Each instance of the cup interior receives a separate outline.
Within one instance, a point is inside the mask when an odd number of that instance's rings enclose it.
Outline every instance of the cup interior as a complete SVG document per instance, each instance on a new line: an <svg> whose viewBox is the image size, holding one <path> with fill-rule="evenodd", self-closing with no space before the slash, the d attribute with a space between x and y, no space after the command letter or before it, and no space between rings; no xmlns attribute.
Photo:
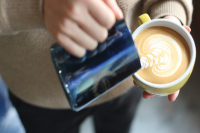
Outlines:
<svg viewBox="0 0 200 133"><path fill-rule="evenodd" d="M177 32L184 38L188 45L190 50L190 62L188 67L184 74L181 77L174 81L166 84L157 84L149 82L143 79L136 73L135 72L134 76L143 83L149 86L160 89L165 88L171 87L177 84L187 77L188 74L190 73L194 66L196 58L196 49L194 41L192 37L188 31L182 26L181 25L169 20L165 19L156 19L149 21L145 23L138 27L132 35L133 40L135 40L135 39L139 33L148 28L158 26L166 27L176 31Z"/></svg>

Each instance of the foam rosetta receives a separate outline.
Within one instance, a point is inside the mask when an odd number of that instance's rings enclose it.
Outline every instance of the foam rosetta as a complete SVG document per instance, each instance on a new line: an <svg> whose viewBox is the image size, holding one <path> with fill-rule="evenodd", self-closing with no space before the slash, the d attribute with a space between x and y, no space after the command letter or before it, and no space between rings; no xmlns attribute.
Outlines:
<svg viewBox="0 0 200 133"><path fill-rule="evenodd" d="M174 81L183 75L187 69L189 65L190 59L190 55L189 48L185 40L180 34L173 30L165 27L157 26L155 27L148 28L143 31L134 39L140 58L142 69L137 72L138 75L145 80L156 84L164 84L169 83Z"/></svg>
<svg viewBox="0 0 200 133"><path fill-rule="evenodd" d="M162 77L166 77L171 75L175 73L177 71L181 64L182 60L182 55L181 50L177 42L173 39L165 35L157 34L156 34L148 37L143 40L140 41L143 42L143 46L142 47L140 42L140 44L138 44L139 53L144 56L141 56L140 58L142 69L146 68L151 67L152 73L153 73L158 76Z"/></svg>

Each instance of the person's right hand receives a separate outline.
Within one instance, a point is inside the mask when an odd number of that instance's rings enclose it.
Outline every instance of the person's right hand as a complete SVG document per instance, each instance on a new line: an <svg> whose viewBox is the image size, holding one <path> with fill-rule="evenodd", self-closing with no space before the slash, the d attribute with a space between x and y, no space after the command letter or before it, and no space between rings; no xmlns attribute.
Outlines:
<svg viewBox="0 0 200 133"><path fill-rule="evenodd" d="M86 50L94 50L97 46L98 42L102 42L106 39L108 34L108 30L114 25L116 19L121 20L123 16L121 11L115 0L44 0L43 8L44 12L44 17L45 25L47 29L61 46L74 56L79 57L84 56Z"/></svg>

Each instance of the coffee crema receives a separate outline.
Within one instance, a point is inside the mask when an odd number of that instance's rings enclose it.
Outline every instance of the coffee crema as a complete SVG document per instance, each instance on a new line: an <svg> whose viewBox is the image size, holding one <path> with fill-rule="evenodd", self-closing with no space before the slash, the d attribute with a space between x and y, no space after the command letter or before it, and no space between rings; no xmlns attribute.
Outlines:
<svg viewBox="0 0 200 133"><path fill-rule="evenodd" d="M152 83L159 84L164 84L172 82L182 76L187 69L189 65L190 59L190 55L189 48L185 40L180 34L173 30L169 28L157 26L146 29L139 34L135 39L136 46L139 54L142 68L136 73L143 79Z"/></svg>

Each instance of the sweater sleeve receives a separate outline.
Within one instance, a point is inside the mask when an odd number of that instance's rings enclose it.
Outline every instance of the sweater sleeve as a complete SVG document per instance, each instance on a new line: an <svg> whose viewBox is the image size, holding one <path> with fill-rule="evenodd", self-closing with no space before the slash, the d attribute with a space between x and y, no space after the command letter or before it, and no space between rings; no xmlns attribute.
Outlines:
<svg viewBox="0 0 200 133"><path fill-rule="evenodd" d="M0 0L0 33L1 35L8 34L14 34L19 32L20 31L36 29L40 28L44 28L43 16L42 9L42 0Z"/></svg>
<svg viewBox="0 0 200 133"><path fill-rule="evenodd" d="M159 18L169 15L175 16L176 17L181 21L183 25L187 25L190 26L192 19L193 8L192 4L192 0L144 0L143 7L143 12L149 13L152 19Z"/></svg>

